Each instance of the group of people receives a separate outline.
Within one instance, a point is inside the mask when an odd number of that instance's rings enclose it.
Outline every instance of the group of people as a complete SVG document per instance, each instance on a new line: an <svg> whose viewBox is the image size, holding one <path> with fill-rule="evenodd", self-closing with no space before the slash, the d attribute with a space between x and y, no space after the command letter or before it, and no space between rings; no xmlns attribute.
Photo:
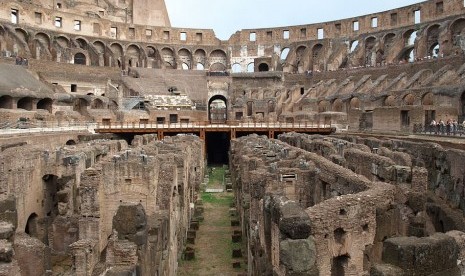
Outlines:
<svg viewBox="0 0 465 276"><path fill-rule="evenodd" d="M430 124L430 132L434 132L436 134L440 134L455 135L458 131L459 125L456 119L449 119L445 122L441 119L437 122L433 119ZM465 119L461 125L463 130L464 128L465 130Z"/></svg>
<svg viewBox="0 0 465 276"><path fill-rule="evenodd" d="M16 56L15 63L17 65L29 66L28 65L28 60L27 58L23 58L20 56Z"/></svg>

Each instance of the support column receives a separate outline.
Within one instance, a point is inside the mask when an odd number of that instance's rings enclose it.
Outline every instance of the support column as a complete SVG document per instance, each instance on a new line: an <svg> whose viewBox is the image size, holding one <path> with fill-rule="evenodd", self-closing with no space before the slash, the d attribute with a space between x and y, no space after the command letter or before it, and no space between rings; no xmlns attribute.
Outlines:
<svg viewBox="0 0 465 276"><path fill-rule="evenodd" d="M162 130L158 130L157 133L157 139L159 140L163 140L164 138L164 132Z"/></svg>
<svg viewBox="0 0 465 276"><path fill-rule="evenodd" d="M207 146L206 142L207 144L206 137L206 131L205 129L201 129L200 132L200 139L204 141L203 145L204 149L203 151L204 153L204 158L207 158Z"/></svg>
<svg viewBox="0 0 465 276"><path fill-rule="evenodd" d="M273 130L269 130L269 135L268 135L270 139L274 139L275 135L275 131Z"/></svg>
<svg viewBox="0 0 465 276"><path fill-rule="evenodd" d="M236 139L236 129L235 128L231 128L230 138L231 140Z"/></svg>

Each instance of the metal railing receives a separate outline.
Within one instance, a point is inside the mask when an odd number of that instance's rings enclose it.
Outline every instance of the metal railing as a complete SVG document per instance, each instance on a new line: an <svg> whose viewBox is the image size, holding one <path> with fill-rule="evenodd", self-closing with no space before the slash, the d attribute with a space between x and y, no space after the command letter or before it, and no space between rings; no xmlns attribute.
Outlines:
<svg viewBox="0 0 465 276"><path fill-rule="evenodd" d="M457 136L465 136L465 129L463 125L435 125L437 126L418 124L414 124L413 127L413 133L424 134L428 135Z"/></svg>
<svg viewBox="0 0 465 276"><path fill-rule="evenodd" d="M95 133L95 129L97 124L93 122L37 122L33 123L28 121L17 121L19 122L5 123L0 125L0 135L9 135L33 133L58 132L88 132Z"/></svg>
<svg viewBox="0 0 465 276"><path fill-rule="evenodd" d="M199 129L203 128L208 129L241 128L249 129L261 129L259 128L268 129L315 129L332 128L331 123L327 124L315 122L297 122L293 123L277 122L252 122L230 121L222 123L212 123L203 121L201 122L178 122L174 123L152 122L131 123L127 122L97 123L96 129L159 129L163 130L176 129Z"/></svg>

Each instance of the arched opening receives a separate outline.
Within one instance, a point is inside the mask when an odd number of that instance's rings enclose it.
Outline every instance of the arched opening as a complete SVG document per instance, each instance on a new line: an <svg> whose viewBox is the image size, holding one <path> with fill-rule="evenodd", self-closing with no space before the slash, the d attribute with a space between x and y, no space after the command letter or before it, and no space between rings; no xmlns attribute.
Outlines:
<svg viewBox="0 0 465 276"><path fill-rule="evenodd" d="M49 98L44 98L46 99L41 99L37 104L37 109L46 110L51 113L52 113L52 106L53 100Z"/></svg>
<svg viewBox="0 0 465 276"><path fill-rule="evenodd" d="M406 105L414 105L415 98L413 94L408 94L404 97L403 102L403 104Z"/></svg>
<svg viewBox="0 0 465 276"><path fill-rule="evenodd" d="M258 68L259 70L259 72L264 72L269 71L269 67L268 64L264 63L260 63Z"/></svg>
<svg viewBox="0 0 465 276"><path fill-rule="evenodd" d="M88 42L84 39L82 38L78 38L74 41L76 41L76 45L80 48L86 50L87 50L88 46Z"/></svg>
<svg viewBox="0 0 465 276"><path fill-rule="evenodd" d="M350 47L350 52L348 53L352 53L357 49L359 42L358 40L354 40L356 41L352 41Z"/></svg>
<svg viewBox="0 0 465 276"><path fill-rule="evenodd" d="M91 109L104 109L105 107L105 106L102 100L100 99L96 99L91 102Z"/></svg>
<svg viewBox="0 0 465 276"><path fill-rule="evenodd" d="M463 41L463 37L465 32L465 19L463 18L459 18L461 19L458 19L452 23L450 28L451 40L454 46L456 46L460 47L461 41Z"/></svg>
<svg viewBox="0 0 465 276"><path fill-rule="evenodd" d="M89 105L88 101L84 99L80 98L74 100L73 111L76 111L82 114L86 112Z"/></svg>
<svg viewBox="0 0 465 276"><path fill-rule="evenodd" d="M415 61L415 57L414 46L410 46L405 48L404 49L401 53L399 57L399 61L406 62L413 62Z"/></svg>
<svg viewBox="0 0 465 276"><path fill-rule="evenodd" d="M194 62L202 64L203 68L205 68L206 60L206 53L203 49L199 49L194 52ZM203 69L197 69L200 70L205 70Z"/></svg>
<svg viewBox="0 0 465 276"><path fill-rule="evenodd" d="M66 145L70 146L71 145L76 145L76 141L71 139L72 140L68 140L66 143Z"/></svg>
<svg viewBox="0 0 465 276"><path fill-rule="evenodd" d="M32 237L38 237L38 215L35 213L33 213L28 217L25 229L25 233L31 236Z"/></svg>
<svg viewBox="0 0 465 276"><path fill-rule="evenodd" d="M434 58L440 57L439 56L440 51L440 47L439 43L435 43L433 44L432 44L428 51L428 56L430 56Z"/></svg>
<svg viewBox="0 0 465 276"><path fill-rule="evenodd" d="M123 66L121 60L123 56L123 47L118 43L112 43L110 47L111 51L113 54L112 58L115 60L112 62L112 66L117 66L120 68L125 69L121 66Z"/></svg>
<svg viewBox="0 0 465 276"><path fill-rule="evenodd" d="M414 45L417 36L417 32L416 31L412 29L405 32L403 36L404 40L405 46L410 46Z"/></svg>
<svg viewBox="0 0 465 276"><path fill-rule="evenodd" d="M208 103L209 119L210 123L223 123L227 121L227 100L224 96L220 95L216 95L212 97L211 97Z"/></svg>
<svg viewBox="0 0 465 276"><path fill-rule="evenodd" d="M290 50L289 48L286 48L282 49L280 56L281 62L284 62L286 60Z"/></svg>
<svg viewBox="0 0 465 276"><path fill-rule="evenodd" d="M212 64L212 66L217 63L222 64L224 69L219 70L219 71L223 71L226 70L227 58L227 57L226 53L222 50L218 49L219 50L215 50L210 53L210 57L209 58L210 64ZM215 71L211 68L210 66L210 70L213 71Z"/></svg>
<svg viewBox="0 0 465 276"><path fill-rule="evenodd" d="M85 65L86 65L86 56L82 53L76 53L74 57L74 64Z"/></svg>
<svg viewBox="0 0 465 276"><path fill-rule="evenodd" d="M376 61L375 58L376 58L375 54L375 50L376 38L374 37L370 37L365 40L365 65L370 66L374 66Z"/></svg>
<svg viewBox="0 0 465 276"><path fill-rule="evenodd" d="M235 73L241 73L242 69L240 64L236 63L235 62L232 66L232 72Z"/></svg>
<svg viewBox="0 0 465 276"><path fill-rule="evenodd" d="M201 63L197 63L196 66L196 70L205 70L205 68L203 64Z"/></svg>
<svg viewBox="0 0 465 276"><path fill-rule="evenodd" d="M192 60L192 55L190 51L186 49L180 49L178 52L178 56L182 65L182 69L184 70L188 70L191 68Z"/></svg>
<svg viewBox="0 0 465 276"><path fill-rule="evenodd" d="M384 100L384 106L391 107L395 106L395 97L391 95L387 97Z"/></svg>
<svg viewBox="0 0 465 276"><path fill-rule="evenodd" d="M0 108L7 109L13 109L13 98L11 96L7 95L0 97Z"/></svg>
<svg viewBox="0 0 465 276"><path fill-rule="evenodd" d="M324 112L329 111L329 102L327 101L320 101L318 105L318 112Z"/></svg>
<svg viewBox="0 0 465 276"><path fill-rule="evenodd" d="M17 103L17 108L20 109L24 109L29 111L33 110L33 99L29 97L24 97L26 98L21 98Z"/></svg>
<svg viewBox="0 0 465 276"><path fill-rule="evenodd" d="M394 44L396 35L393 33L389 33L384 36L384 45L385 51L388 51L392 46Z"/></svg>
<svg viewBox="0 0 465 276"><path fill-rule="evenodd" d="M247 66L247 72L249 73L253 73L254 71L254 63L252 62L253 63L249 63Z"/></svg>
<svg viewBox="0 0 465 276"><path fill-rule="evenodd" d="M439 29L439 25L433 25L428 28L427 33L427 55L430 57L437 57L439 54L439 35L440 31ZM434 51L437 50L437 52Z"/></svg>
<svg viewBox="0 0 465 276"><path fill-rule="evenodd" d="M63 36L60 36L55 38L55 43L61 48L68 48L70 43L68 38L67 38Z"/></svg>
<svg viewBox="0 0 465 276"><path fill-rule="evenodd" d="M210 71L215 72L222 72L226 71L226 66L222 63L215 63L210 66Z"/></svg>
<svg viewBox="0 0 465 276"><path fill-rule="evenodd" d="M334 101L332 105L332 111L337 112L343 112L343 101L341 99L338 99L334 100Z"/></svg>
<svg viewBox="0 0 465 276"><path fill-rule="evenodd" d="M323 69L323 45L321 44L316 44L312 49L312 64L311 69L312 67L313 71L322 71Z"/></svg>
<svg viewBox="0 0 465 276"><path fill-rule="evenodd" d="M331 274L331 276L336 276L347 275L349 266L349 262L350 258L349 255L345 254L345 255L334 257L332 261Z"/></svg>
<svg viewBox="0 0 465 276"><path fill-rule="evenodd" d="M360 109L360 102L359 98L355 97L353 97L350 101L350 108L353 109Z"/></svg>
<svg viewBox="0 0 465 276"><path fill-rule="evenodd" d="M422 101L422 105L425 106L434 105L434 95L431 93L427 93L423 96Z"/></svg>
<svg viewBox="0 0 465 276"><path fill-rule="evenodd" d="M148 46L146 49L147 61L147 66L150 68L157 68L157 69L161 68L161 63L162 65L160 54L156 48L152 46Z"/></svg>

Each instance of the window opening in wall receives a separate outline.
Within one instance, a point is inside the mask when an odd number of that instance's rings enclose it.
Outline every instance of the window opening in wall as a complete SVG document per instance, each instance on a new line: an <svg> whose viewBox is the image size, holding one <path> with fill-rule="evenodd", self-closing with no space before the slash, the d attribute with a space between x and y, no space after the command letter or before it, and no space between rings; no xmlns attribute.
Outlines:
<svg viewBox="0 0 465 276"><path fill-rule="evenodd" d="M436 13L439 14L443 13L444 9L443 11L443 2L441 1L439 2L437 2L436 5Z"/></svg>
<svg viewBox="0 0 465 276"><path fill-rule="evenodd" d="M170 114L169 117L170 123L177 123L178 121L178 114Z"/></svg>
<svg viewBox="0 0 465 276"><path fill-rule="evenodd" d="M390 17L391 19L391 26L395 26L397 23L397 19L398 17L397 13L392 13Z"/></svg>
<svg viewBox="0 0 465 276"><path fill-rule="evenodd" d="M38 24L42 24L42 13L36 12L35 13L35 23Z"/></svg>
<svg viewBox="0 0 465 276"><path fill-rule="evenodd" d="M317 31L317 39L324 39L324 32L323 28L318 28Z"/></svg>
<svg viewBox="0 0 465 276"><path fill-rule="evenodd" d="M170 32L168 31L164 31L163 34L163 39L165 40L169 40L170 38Z"/></svg>
<svg viewBox="0 0 465 276"><path fill-rule="evenodd" d="M256 41L256 33L254 32L250 32L249 37L249 41L253 42Z"/></svg>
<svg viewBox="0 0 465 276"><path fill-rule="evenodd" d="M99 15L100 17L104 17L104 11L99 11Z"/></svg>
<svg viewBox="0 0 465 276"><path fill-rule="evenodd" d="M182 41L186 41L187 39L187 33L185 32L181 32L180 35L180 40Z"/></svg>
<svg viewBox="0 0 465 276"><path fill-rule="evenodd" d="M336 22L335 27L337 31L341 31L341 23L337 23Z"/></svg>
<svg viewBox="0 0 465 276"><path fill-rule="evenodd" d="M62 4L60 3L56 3L56 7L57 9L61 9L62 8Z"/></svg>
<svg viewBox="0 0 465 276"><path fill-rule="evenodd" d="M203 64L201 63L197 63L196 68L196 70L205 70L205 68Z"/></svg>
<svg viewBox="0 0 465 276"><path fill-rule="evenodd" d="M235 73L239 73L243 70L241 70L241 65L237 63L236 63L232 65L232 72Z"/></svg>
<svg viewBox="0 0 465 276"><path fill-rule="evenodd" d="M203 34L201 33L196 33L196 41L198 42L202 42L203 38Z"/></svg>
<svg viewBox="0 0 465 276"><path fill-rule="evenodd" d="M79 20L75 20L74 23L74 30L79 31L81 30L81 21Z"/></svg>
<svg viewBox="0 0 465 276"><path fill-rule="evenodd" d="M60 28L62 27L62 18L60 17L56 17L55 20L55 27Z"/></svg>
<svg viewBox="0 0 465 276"><path fill-rule="evenodd" d="M371 27L373 28L377 28L378 26L378 19L377 17L373 17L371 20Z"/></svg>
<svg viewBox="0 0 465 276"><path fill-rule="evenodd" d="M358 31L359 29L359 22L357 21L353 21L353 31Z"/></svg>
<svg viewBox="0 0 465 276"><path fill-rule="evenodd" d="M304 95L305 91L305 89L306 88L302 87L300 89L300 94L303 95Z"/></svg>
<svg viewBox="0 0 465 276"><path fill-rule="evenodd" d="M165 122L165 117L157 117L156 119L158 124L164 124Z"/></svg>
<svg viewBox="0 0 465 276"><path fill-rule="evenodd" d="M182 63L182 69L185 70L189 70L189 68L188 64L184 63Z"/></svg>
<svg viewBox="0 0 465 276"><path fill-rule="evenodd" d="M356 40L351 43L350 53L354 52L357 47L359 42L357 41L359 40Z"/></svg>
<svg viewBox="0 0 465 276"><path fill-rule="evenodd" d="M421 23L421 12L420 10L416 10L415 12L414 10L414 23L417 24Z"/></svg>
<svg viewBox="0 0 465 276"><path fill-rule="evenodd" d="M290 38L290 34L289 30L284 30L283 33L283 39L289 39Z"/></svg>
<svg viewBox="0 0 465 276"><path fill-rule="evenodd" d="M281 177L281 182L292 181L298 180L297 179L297 175L295 174L282 174Z"/></svg>
<svg viewBox="0 0 465 276"><path fill-rule="evenodd" d="M402 110L401 113L401 120L402 126L408 126L410 125L410 121L409 112L408 110Z"/></svg>
<svg viewBox="0 0 465 276"><path fill-rule="evenodd" d="M19 20L19 11L16 9L11 9L11 23L16 24L18 24Z"/></svg>
<svg viewBox="0 0 465 276"><path fill-rule="evenodd" d="M270 39L268 40L272 39L272 33L273 35L272 31L267 31L266 33L267 39Z"/></svg>
<svg viewBox="0 0 465 276"><path fill-rule="evenodd" d="M71 84L71 92L77 92L77 84Z"/></svg>
<svg viewBox="0 0 465 276"><path fill-rule="evenodd" d="M252 62L253 63L249 63L247 67L247 72L251 73L254 72L254 63Z"/></svg>
<svg viewBox="0 0 465 276"><path fill-rule="evenodd" d="M287 57L290 51L290 49L288 48L284 48L282 51L280 56L281 60L282 61L286 60Z"/></svg>
<svg viewBox="0 0 465 276"><path fill-rule="evenodd" d="M151 37L152 35L152 30L150 29L146 29L145 33L146 35L146 37Z"/></svg>
<svg viewBox="0 0 465 276"><path fill-rule="evenodd" d="M302 38L306 38L307 34L307 32L306 28L302 28L300 31L300 37Z"/></svg>
<svg viewBox="0 0 465 276"><path fill-rule="evenodd" d="M115 27L111 27L110 30L110 37L113 38L117 38L118 34L117 36L117 28Z"/></svg>
<svg viewBox="0 0 465 276"><path fill-rule="evenodd" d="M128 32L128 36L131 38L134 38L135 36L135 28L129 28Z"/></svg>

